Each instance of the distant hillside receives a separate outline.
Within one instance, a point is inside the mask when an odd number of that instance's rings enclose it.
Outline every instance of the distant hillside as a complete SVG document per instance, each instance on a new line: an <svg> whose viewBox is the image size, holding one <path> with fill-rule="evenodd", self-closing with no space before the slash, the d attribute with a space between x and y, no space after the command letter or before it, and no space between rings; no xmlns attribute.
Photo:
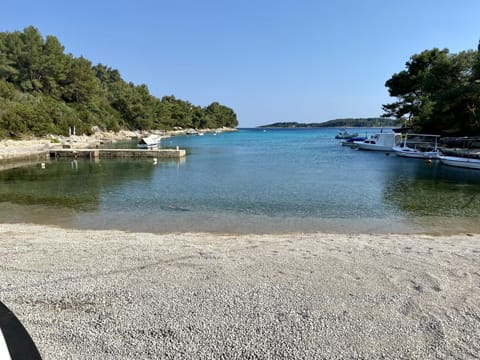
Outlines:
<svg viewBox="0 0 480 360"><path fill-rule="evenodd" d="M310 128L333 127L395 127L400 125L396 119L380 118L346 118L344 119L337 119L324 122L320 123L309 123L287 122L281 122L265 125L259 126L259 128Z"/></svg>

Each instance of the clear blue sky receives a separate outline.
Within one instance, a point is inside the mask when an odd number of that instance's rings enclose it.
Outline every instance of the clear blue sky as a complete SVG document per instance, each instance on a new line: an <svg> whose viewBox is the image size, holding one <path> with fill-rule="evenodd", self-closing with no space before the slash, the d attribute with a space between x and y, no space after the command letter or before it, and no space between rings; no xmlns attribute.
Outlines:
<svg viewBox="0 0 480 360"><path fill-rule="evenodd" d="M373 117L381 114L381 105L392 101L384 85L393 73L403 70L411 55L433 47L446 48L455 53L463 50L476 49L480 36L480 0L453 1L449 0L337 0L333 1L313 0L134 0L85 0L72 2L67 0L16 0L3 2L0 14L0 31L22 30L29 25L37 27L43 36L55 35L65 47L65 51L76 56L82 55L94 63L102 63L119 70L123 78L136 84L146 84L154 96L174 95L202 107L216 101L235 109L241 126L246 127L281 121L318 122L347 117Z"/></svg>

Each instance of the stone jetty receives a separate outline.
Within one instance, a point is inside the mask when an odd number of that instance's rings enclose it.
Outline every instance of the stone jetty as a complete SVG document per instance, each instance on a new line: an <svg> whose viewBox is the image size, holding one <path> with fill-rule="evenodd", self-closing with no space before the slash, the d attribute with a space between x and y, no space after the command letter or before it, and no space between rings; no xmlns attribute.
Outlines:
<svg viewBox="0 0 480 360"><path fill-rule="evenodd" d="M6 149L0 148L0 171L8 169L47 161L53 158L84 158L97 160L104 158L132 158L139 159L143 158L158 159L180 159L186 157L186 150L177 148L175 149L112 149L90 148L65 148L53 147L43 144L35 144L35 146L21 147L10 147Z"/></svg>
<svg viewBox="0 0 480 360"><path fill-rule="evenodd" d="M186 156L186 151L183 149L175 149L59 149L49 150L50 157L61 158L61 157L74 158L89 158L93 159L110 158L154 158L163 159L167 158L178 159Z"/></svg>

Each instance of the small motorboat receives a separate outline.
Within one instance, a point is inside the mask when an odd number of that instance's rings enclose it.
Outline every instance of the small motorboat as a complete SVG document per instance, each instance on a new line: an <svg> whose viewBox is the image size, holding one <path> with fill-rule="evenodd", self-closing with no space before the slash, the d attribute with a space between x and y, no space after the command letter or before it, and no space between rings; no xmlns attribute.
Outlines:
<svg viewBox="0 0 480 360"><path fill-rule="evenodd" d="M439 155L439 160L440 158L441 163L450 166L464 168L480 170L480 159L476 158L453 156Z"/></svg>
<svg viewBox="0 0 480 360"><path fill-rule="evenodd" d="M396 155L400 157L416 158L421 159L438 159L439 157L439 151L437 150L425 151L417 149L406 147L393 147L393 151L394 150Z"/></svg>
<svg viewBox="0 0 480 360"><path fill-rule="evenodd" d="M341 145L344 146L356 147L355 141L361 142L367 139L366 137L354 137L347 139L341 142Z"/></svg>
<svg viewBox="0 0 480 360"><path fill-rule="evenodd" d="M157 148L159 145L161 138L160 136L147 136L149 137L142 138L137 145L137 148L146 149L150 149Z"/></svg>
<svg viewBox="0 0 480 360"><path fill-rule="evenodd" d="M406 134L403 143L400 145L392 147L396 155L400 157L404 157L422 159L438 159L439 153L437 146L439 135L415 134Z"/></svg>
<svg viewBox="0 0 480 360"><path fill-rule="evenodd" d="M393 147L401 143L401 134L395 133L393 132L389 133L385 133L381 132L373 135L369 138L362 141L354 141L354 147L363 150L386 151L393 151Z"/></svg>
<svg viewBox="0 0 480 360"><path fill-rule="evenodd" d="M335 137L335 139L341 139L345 140L346 139L350 139L356 137L358 137L358 133L353 133L351 134L346 131L340 131Z"/></svg>

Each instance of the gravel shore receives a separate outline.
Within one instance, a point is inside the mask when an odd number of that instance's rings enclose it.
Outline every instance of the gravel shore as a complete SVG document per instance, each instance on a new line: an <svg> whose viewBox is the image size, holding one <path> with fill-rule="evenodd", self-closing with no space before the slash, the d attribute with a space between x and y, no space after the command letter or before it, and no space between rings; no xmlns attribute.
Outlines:
<svg viewBox="0 0 480 360"><path fill-rule="evenodd" d="M34 225L0 224L0 300L14 312L30 333L44 359L337 359L341 358L370 359L474 359L480 352L480 235L431 236L427 235L376 235L304 234L266 235L156 234L110 231L81 231Z"/></svg>

